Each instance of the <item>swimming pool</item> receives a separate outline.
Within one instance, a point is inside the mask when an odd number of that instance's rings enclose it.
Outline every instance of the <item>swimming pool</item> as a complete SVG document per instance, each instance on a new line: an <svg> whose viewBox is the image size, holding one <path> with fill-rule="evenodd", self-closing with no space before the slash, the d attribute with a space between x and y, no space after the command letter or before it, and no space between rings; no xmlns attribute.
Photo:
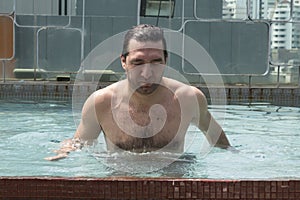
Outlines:
<svg viewBox="0 0 300 200"><path fill-rule="evenodd" d="M42 101L18 101L11 102L2 100L0 106L0 142L1 153L0 158L0 176L18 177L23 176L41 177L45 176L54 177L103 177L120 176L147 177L195 178L226 179L300 179L300 123L300 108L294 107L281 107L268 104L236 105L230 105L226 106L224 123L222 125L231 142L240 153L235 153L215 148L207 154L200 153L201 146L205 140L202 134L193 127L189 128L187 139L188 146L185 155L181 157L179 161L164 169L151 173L144 173L140 172L132 174L124 173L112 166L117 163L119 169L131 163L142 157L134 155L112 155L105 152L105 146L103 140L99 140L99 144L96 147L72 153L69 158L56 162L49 162L42 158L53 155L52 151L59 147L59 142L72 136L76 129L70 102ZM218 112L224 112L223 107L214 106L209 109L218 117ZM153 160L166 159L169 155L151 154ZM149 163L138 160L141 168ZM126 163L127 158L131 159ZM144 156L149 158L149 154ZM116 162L121 160L126 162Z"/></svg>

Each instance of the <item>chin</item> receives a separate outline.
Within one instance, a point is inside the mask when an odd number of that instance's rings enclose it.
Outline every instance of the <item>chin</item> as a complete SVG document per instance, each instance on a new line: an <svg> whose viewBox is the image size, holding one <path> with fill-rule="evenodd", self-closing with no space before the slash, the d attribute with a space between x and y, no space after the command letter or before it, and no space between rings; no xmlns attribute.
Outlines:
<svg viewBox="0 0 300 200"><path fill-rule="evenodd" d="M148 85L140 86L136 91L141 94L142 94L146 95L151 94L157 89L159 85L157 84L150 84Z"/></svg>

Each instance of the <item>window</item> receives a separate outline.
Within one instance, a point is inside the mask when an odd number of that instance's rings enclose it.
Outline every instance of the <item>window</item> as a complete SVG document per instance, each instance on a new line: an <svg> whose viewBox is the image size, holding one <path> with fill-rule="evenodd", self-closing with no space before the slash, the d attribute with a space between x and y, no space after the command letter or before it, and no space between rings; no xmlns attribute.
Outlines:
<svg viewBox="0 0 300 200"><path fill-rule="evenodd" d="M174 14L175 0L142 0L141 3L141 7L140 16L149 17L173 17Z"/></svg>

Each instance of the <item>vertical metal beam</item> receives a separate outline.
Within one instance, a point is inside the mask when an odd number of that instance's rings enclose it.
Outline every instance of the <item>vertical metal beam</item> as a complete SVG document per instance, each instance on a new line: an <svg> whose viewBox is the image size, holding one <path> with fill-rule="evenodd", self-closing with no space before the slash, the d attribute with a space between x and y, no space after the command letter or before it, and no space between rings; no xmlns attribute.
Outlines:
<svg viewBox="0 0 300 200"><path fill-rule="evenodd" d="M64 0L64 15L67 16L68 14L68 0Z"/></svg>
<svg viewBox="0 0 300 200"><path fill-rule="evenodd" d="M62 15L62 0L58 0L58 14L59 16Z"/></svg>
<svg viewBox="0 0 300 200"><path fill-rule="evenodd" d="M161 8L162 0L160 0L159 3L158 14L157 15L156 22L156 26L158 26L160 16Z"/></svg>
<svg viewBox="0 0 300 200"><path fill-rule="evenodd" d="M262 12L262 0L259 0L259 19L263 19Z"/></svg>

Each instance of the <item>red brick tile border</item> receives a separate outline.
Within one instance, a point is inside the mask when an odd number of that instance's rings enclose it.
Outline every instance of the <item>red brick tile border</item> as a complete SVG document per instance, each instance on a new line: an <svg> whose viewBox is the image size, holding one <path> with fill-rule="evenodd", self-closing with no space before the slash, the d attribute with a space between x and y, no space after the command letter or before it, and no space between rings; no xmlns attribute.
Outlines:
<svg viewBox="0 0 300 200"><path fill-rule="evenodd" d="M291 199L300 200L300 180L222 180L200 179L182 179L160 178L138 178L122 177L100 178L72 178L38 177L0 177L0 199L91 199L136 199L140 200L145 199L155 199L155 200L170 199L245 199L253 200L258 199Z"/></svg>

